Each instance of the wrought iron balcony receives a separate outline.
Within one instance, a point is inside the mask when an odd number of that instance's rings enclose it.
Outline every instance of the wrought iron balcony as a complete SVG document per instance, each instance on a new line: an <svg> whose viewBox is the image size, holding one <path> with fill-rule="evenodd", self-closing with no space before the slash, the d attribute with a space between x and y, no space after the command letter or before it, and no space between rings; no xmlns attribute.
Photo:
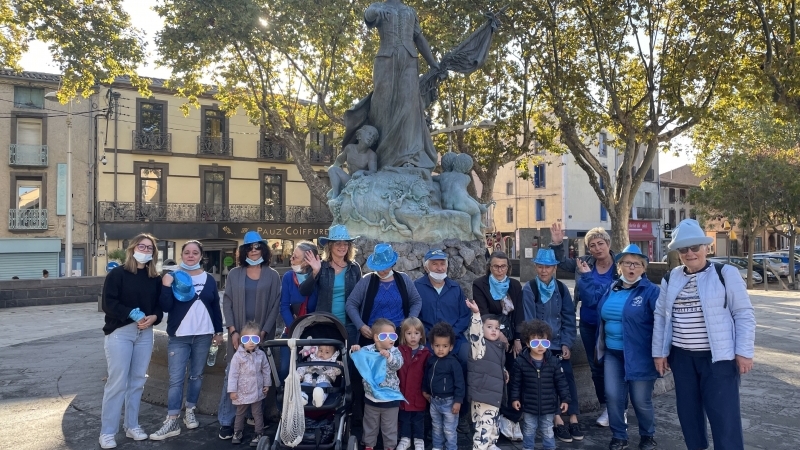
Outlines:
<svg viewBox="0 0 800 450"><path fill-rule="evenodd" d="M9 230L48 230L48 211L45 209L10 209L8 227Z"/></svg>
<svg viewBox="0 0 800 450"><path fill-rule="evenodd" d="M335 156L334 148L330 146L325 146L319 149L309 149L309 156L311 164L316 165L329 165L333 163Z"/></svg>
<svg viewBox="0 0 800 450"><path fill-rule="evenodd" d="M283 146L271 141L260 140L258 144L258 158L279 161L286 161L288 156L288 150Z"/></svg>
<svg viewBox="0 0 800 450"><path fill-rule="evenodd" d="M196 222L264 222L287 223L326 223L331 222L333 218L328 208L314 208L305 206L263 205L222 205L187 203L145 203L123 202L99 202L98 216L100 221L105 222Z"/></svg>
<svg viewBox="0 0 800 450"><path fill-rule="evenodd" d="M636 207L637 218L640 220L660 220L662 216L660 208L644 207Z"/></svg>
<svg viewBox="0 0 800 450"><path fill-rule="evenodd" d="M233 156L233 138L202 136L198 136L197 154L200 155L229 156Z"/></svg>
<svg viewBox="0 0 800 450"><path fill-rule="evenodd" d="M158 133L138 131L132 131L132 150L139 150L167 152L172 152L171 145L172 141L171 137L171 133Z"/></svg>
<svg viewBox="0 0 800 450"><path fill-rule="evenodd" d="M14 166L25 166L48 167L48 147L45 145L11 144L9 146L9 165Z"/></svg>

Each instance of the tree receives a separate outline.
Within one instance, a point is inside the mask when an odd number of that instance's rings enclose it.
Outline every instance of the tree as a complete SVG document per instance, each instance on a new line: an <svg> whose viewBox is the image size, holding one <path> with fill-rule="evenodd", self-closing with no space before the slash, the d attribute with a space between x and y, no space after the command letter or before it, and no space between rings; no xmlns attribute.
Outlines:
<svg viewBox="0 0 800 450"><path fill-rule="evenodd" d="M546 107L538 117L536 138L544 149L557 153L570 152L578 164L588 175L592 187L611 217L613 246L618 250L628 244L628 221L633 199L659 151L667 149L672 139L699 123L706 115L719 90L727 87L736 62L733 47L740 34L736 5L704 1L678 2L655 0L629 0L622 2L607 0L521 0L510 2L514 39L525 46L516 52L530 52L532 64L530 72L537 75L541 90L538 98ZM603 129L616 136L617 151L621 159L613 184L609 170L592 150L596 134Z"/></svg>
<svg viewBox="0 0 800 450"><path fill-rule="evenodd" d="M0 65L21 71L19 64L22 55L28 48L28 42L35 39L48 43L51 56L62 72L62 82L59 92L60 100L65 101L79 94L88 97L97 83L112 83L116 77L126 75L130 77L132 84L147 94L148 80L137 76L135 69L144 60L144 43L139 31L131 26L129 15L122 9L122 0L0 0Z"/></svg>

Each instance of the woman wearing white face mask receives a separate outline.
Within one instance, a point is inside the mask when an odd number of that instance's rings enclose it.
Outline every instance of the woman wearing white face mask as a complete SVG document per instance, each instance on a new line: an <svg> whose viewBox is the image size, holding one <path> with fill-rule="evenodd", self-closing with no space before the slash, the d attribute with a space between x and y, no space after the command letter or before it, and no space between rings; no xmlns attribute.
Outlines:
<svg viewBox="0 0 800 450"><path fill-rule="evenodd" d="M140 234L133 238L126 251L126 263L111 270L107 275L103 286L102 307L105 314L105 324L103 328L105 335L104 347L108 366L108 374L102 402L100 445L103 449L116 448L115 435L118 431L121 413L124 405L124 428L126 437L136 440L146 440L147 436L138 423L139 407L153 346L153 325L160 323L163 313L158 301L161 291L161 278L156 269L158 258L156 247L157 240L149 234Z"/></svg>
<svg viewBox="0 0 800 450"><path fill-rule="evenodd" d="M629 397L636 413L640 437L638 448L642 450L651 450L657 447L653 438L655 431L654 410L652 402L653 387L658 375L651 353L651 345L653 334L655 306L660 293L659 287L650 282L644 275L649 260L636 245L632 244L615 256L619 278L599 301L597 310L599 314L596 354L599 361L604 361L605 392L612 438L609 449L622 450L628 446L628 435L625 414Z"/></svg>
<svg viewBox="0 0 800 450"><path fill-rule="evenodd" d="M269 266L271 252L268 243L255 231L248 231L244 237L244 243L239 248L237 254L237 266L229 272L223 297L223 313L228 334L228 346L226 354L226 364L229 364L240 343L240 332L247 322L254 321L261 327L260 337L261 341L269 340L275 338L276 322L280 307L281 280L277 272ZM236 410L227 391L227 368L218 413L218 420L220 424L219 435L220 439L230 439L233 435L233 426Z"/></svg>

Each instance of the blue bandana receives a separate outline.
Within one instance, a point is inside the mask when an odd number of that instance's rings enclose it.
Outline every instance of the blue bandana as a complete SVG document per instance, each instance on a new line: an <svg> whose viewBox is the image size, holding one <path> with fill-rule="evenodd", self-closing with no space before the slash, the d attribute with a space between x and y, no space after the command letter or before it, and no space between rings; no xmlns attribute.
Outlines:
<svg viewBox="0 0 800 450"><path fill-rule="evenodd" d="M505 277L503 281L499 281L493 276L489 274L490 293L493 299L497 301L503 300L506 297L510 282L510 280L508 276Z"/></svg>
<svg viewBox="0 0 800 450"><path fill-rule="evenodd" d="M537 277L536 279L538 288L540 293L540 299L543 304L545 304L549 301L553 294L556 286L556 282L555 277L552 278L549 284L546 284Z"/></svg>
<svg viewBox="0 0 800 450"><path fill-rule="evenodd" d="M301 284L307 279L308 275L307 273L299 273L295 272L295 275L297 279L298 284Z"/></svg>

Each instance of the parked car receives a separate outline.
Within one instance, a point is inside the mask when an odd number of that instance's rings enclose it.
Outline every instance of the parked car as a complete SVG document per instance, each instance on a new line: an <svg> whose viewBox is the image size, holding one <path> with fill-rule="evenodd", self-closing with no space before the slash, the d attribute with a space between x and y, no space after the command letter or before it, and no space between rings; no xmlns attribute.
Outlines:
<svg viewBox="0 0 800 450"><path fill-rule="evenodd" d="M748 262L747 258L739 257L730 257L730 262L727 257L715 257L713 258L709 258L710 261L721 263L730 263L740 267L747 268ZM764 267L760 264L753 262L753 272L759 274L762 278L762 282L764 275ZM769 270L767 271L768 277L768 281L773 282L777 281L777 278L773 271Z"/></svg>
<svg viewBox="0 0 800 450"><path fill-rule="evenodd" d="M763 265L767 265L772 271L777 273L778 276L787 277L789 274L789 267L788 263L785 263L779 259L766 256L762 254L753 254L753 261Z"/></svg>
<svg viewBox="0 0 800 450"><path fill-rule="evenodd" d="M709 258L709 260L713 262L729 264L737 268L743 280L747 283L747 266L742 266L733 262L728 263L726 258ZM753 279L754 283L758 284L763 282L763 277L754 268L753 275Z"/></svg>
<svg viewBox="0 0 800 450"><path fill-rule="evenodd" d="M775 252L770 252L763 255L773 258L777 258L788 265L789 261L789 251L779 251ZM795 254L794 270L795 274L800 274L800 254ZM762 254L756 254L753 256L762 256Z"/></svg>

